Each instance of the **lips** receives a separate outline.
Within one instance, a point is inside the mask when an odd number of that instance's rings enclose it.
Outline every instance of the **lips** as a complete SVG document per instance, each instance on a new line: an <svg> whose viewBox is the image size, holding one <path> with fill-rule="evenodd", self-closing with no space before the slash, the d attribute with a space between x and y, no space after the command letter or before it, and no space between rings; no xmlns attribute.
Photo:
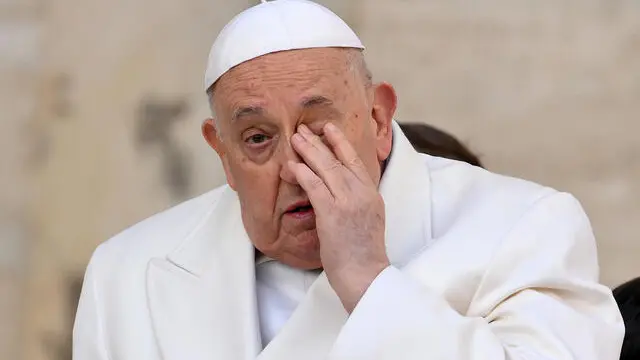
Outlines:
<svg viewBox="0 0 640 360"><path fill-rule="evenodd" d="M312 208L310 201L301 201L293 204L287 208L285 212L289 214L302 213L308 212L313 210L313 206Z"/></svg>

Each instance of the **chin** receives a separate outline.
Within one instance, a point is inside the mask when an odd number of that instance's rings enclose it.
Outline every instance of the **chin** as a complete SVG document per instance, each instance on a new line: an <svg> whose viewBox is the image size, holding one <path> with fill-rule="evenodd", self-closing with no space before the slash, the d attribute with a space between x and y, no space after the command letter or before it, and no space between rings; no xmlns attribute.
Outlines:
<svg viewBox="0 0 640 360"><path fill-rule="evenodd" d="M273 258L292 267L305 270L310 270L322 268L322 264L320 258L320 244L315 229L303 233L294 238L288 239L291 242L288 244L289 249L285 251L279 256Z"/></svg>

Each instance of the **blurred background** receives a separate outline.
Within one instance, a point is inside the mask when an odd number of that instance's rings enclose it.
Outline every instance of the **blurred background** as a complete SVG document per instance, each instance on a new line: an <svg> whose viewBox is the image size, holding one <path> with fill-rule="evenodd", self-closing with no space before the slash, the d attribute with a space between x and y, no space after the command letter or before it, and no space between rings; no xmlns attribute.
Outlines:
<svg viewBox="0 0 640 360"><path fill-rule="evenodd" d="M258 1L222 0L2 0L0 10L0 359L70 360L71 328L84 269L95 246L137 221L225 182L217 157L200 137L199 124L209 111L201 85L208 50L218 31L232 16ZM589 213L599 242L603 283L611 287L640 274L640 1L634 0L335 0L320 1L347 20L367 46L367 59L376 79L394 83L399 95L398 122L426 122L454 134L479 155L484 165L496 172L522 177L574 193Z"/></svg>

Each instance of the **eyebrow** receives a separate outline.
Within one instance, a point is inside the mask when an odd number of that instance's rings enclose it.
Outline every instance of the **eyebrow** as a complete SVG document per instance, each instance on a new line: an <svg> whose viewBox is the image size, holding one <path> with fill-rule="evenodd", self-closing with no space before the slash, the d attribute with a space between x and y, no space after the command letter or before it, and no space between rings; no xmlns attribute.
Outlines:
<svg viewBox="0 0 640 360"><path fill-rule="evenodd" d="M262 115L264 112L263 108L258 106L244 106L246 107L241 107L235 110L232 116L232 121L235 121L243 117L258 115Z"/></svg>
<svg viewBox="0 0 640 360"><path fill-rule="evenodd" d="M311 96L306 98L301 101L301 106L306 109L318 106L329 106L333 105L333 102L329 99L323 96L315 95L317 96Z"/></svg>

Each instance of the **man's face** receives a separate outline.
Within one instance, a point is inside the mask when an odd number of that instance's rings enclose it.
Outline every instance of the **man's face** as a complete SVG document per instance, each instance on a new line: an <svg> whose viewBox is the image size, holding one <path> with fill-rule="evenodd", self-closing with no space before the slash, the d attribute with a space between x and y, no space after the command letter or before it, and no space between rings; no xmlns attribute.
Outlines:
<svg viewBox="0 0 640 360"><path fill-rule="evenodd" d="M323 125L330 121L341 129L358 153L374 181L379 182L381 170L380 163L388 157L391 149L391 122L396 103L394 90L389 84L369 85L351 59L361 55L350 53L347 49L321 48L280 52L266 55L239 65L221 77L215 86L214 106L217 118L208 120L203 126L203 135L221 157L229 184L237 192L241 206L243 223L252 242L265 255L297 268L309 269L321 267L318 238L315 227L315 214L306 195L287 166L288 161L302 161L289 143L299 124L306 124L312 131L321 136Z"/></svg>

